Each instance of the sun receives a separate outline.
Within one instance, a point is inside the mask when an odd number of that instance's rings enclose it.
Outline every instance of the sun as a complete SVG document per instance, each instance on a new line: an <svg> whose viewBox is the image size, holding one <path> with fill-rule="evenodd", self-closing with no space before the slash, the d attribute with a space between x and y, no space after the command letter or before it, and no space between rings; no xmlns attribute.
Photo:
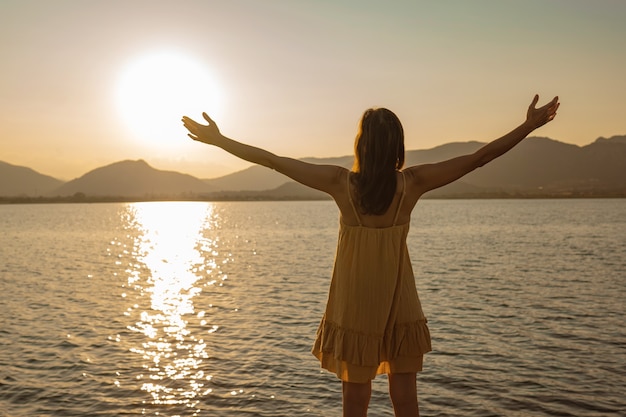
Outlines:
<svg viewBox="0 0 626 417"><path fill-rule="evenodd" d="M116 108L134 138L146 142L152 146L165 147L180 145L180 141L185 138L186 133L180 121L183 115L199 115L204 111L216 118L220 115L220 95L217 83L209 71L201 62L179 51L161 50L140 56L130 61L121 71L116 85L115 96Z"/></svg>

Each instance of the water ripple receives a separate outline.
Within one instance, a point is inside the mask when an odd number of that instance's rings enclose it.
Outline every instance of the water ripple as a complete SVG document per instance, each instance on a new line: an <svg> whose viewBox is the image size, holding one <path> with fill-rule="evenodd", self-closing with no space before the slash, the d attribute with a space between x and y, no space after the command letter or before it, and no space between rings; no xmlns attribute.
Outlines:
<svg viewBox="0 0 626 417"><path fill-rule="evenodd" d="M0 416L112 416L117 415L210 416L332 416L340 414L341 388L335 377L320 370L310 351L317 325L323 311L336 243L337 211L330 202L256 203L180 203L0 206L4 220L0 243L0 295L3 314L0 318ZM499 200L491 201L424 201L414 214L409 243L421 298L430 322L434 351L427 356L424 371L418 378L422 416L621 416L626 406L623 395L626 378L625 275L626 265L625 200ZM392 416L385 376L374 381L370 415Z"/></svg>

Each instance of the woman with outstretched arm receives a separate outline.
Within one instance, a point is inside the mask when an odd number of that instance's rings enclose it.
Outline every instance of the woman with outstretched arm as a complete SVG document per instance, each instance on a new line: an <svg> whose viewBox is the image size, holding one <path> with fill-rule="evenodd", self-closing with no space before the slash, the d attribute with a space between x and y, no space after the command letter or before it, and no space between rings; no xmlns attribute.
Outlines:
<svg viewBox="0 0 626 417"><path fill-rule="evenodd" d="M278 156L263 149L241 143L222 135L215 122L204 112L205 126L185 116L182 120L192 139L221 148L234 156L275 170L302 184L329 194L337 204L340 214L338 245L325 313L321 320L312 352L324 369L336 374L343 384L343 416L366 416L371 392L371 381L377 374L388 374L390 395L396 416L419 416L415 374L422 370L423 355L431 350L430 334L416 288L406 243L411 213L419 199L424 193L450 183L506 153L536 129L553 120L559 106L558 97L537 109L539 97L535 95L527 111L525 120L516 128L472 153L436 163L404 167L404 134L402 125L394 113L385 108L369 109L363 114L355 142L355 160L351 170L338 166L313 164L287 157Z"/></svg>

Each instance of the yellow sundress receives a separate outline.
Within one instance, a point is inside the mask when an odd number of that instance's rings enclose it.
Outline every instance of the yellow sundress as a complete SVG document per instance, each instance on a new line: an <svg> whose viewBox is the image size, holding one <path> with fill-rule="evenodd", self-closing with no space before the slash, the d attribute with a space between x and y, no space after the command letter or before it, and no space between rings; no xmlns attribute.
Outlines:
<svg viewBox="0 0 626 417"><path fill-rule="evenodd" d="M396 225L398 214L404 198L406 186L403 172L403 189L392 226L382 228L364 227L351 197L350 202L359 223L357 227L340 222L338 244L325 314L320 323L312 352L319 360L322 368L334 373L344 382L367 382L378 374L391 373L418 372L422 370L423 355L431 350L431 337L415 285L415 281L406 243L410 223Z"/></svg>

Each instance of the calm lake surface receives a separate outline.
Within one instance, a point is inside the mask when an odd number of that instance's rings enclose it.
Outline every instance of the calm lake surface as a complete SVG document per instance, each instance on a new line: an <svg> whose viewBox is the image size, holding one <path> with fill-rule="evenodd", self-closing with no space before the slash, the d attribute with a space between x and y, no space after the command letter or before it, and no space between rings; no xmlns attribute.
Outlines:
<svg viewBox="0 0 626 417"><path fill-rule="evenodd" d="M336 244L338 213L332 201L315 202L261 202L16 205L0 205L0 416L340 416L342 386L335 376L322 371L310 351L325 304ZM422 416L626 416L626 199L608 200L427 200L419 203L413 215L409 243L418 289L433 337L433 352L427 355L418 385ZM384 376L374 381L370 416L393 416Z"/></svg>

